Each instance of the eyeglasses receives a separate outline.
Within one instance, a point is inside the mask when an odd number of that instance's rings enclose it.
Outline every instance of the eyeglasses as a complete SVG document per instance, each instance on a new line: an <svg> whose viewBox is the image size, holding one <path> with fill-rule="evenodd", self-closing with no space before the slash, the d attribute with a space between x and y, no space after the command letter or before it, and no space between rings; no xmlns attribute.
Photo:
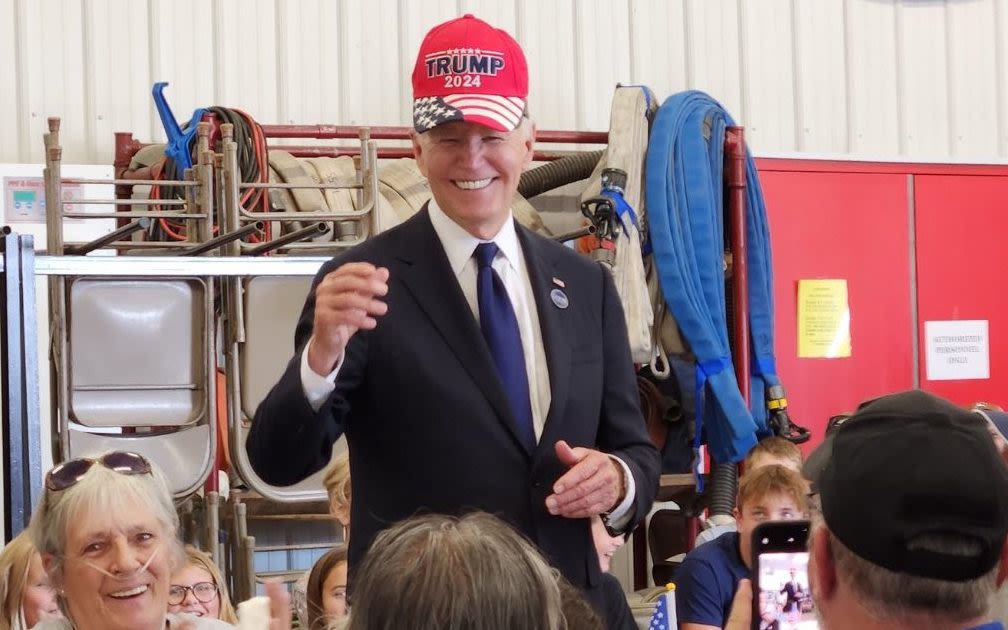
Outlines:
<svg viewBox="0 0 1008 630"><path fill-rule="evenodd" d="M47 473L45 480L46 487L52 491L61 491L71 487L81 480L92 467L96 463L121 474L130 475L150 474L152 469L148 460L139 454L122 451L115 451L106 454L97 459L87 458L81 458L67 461L55 467Z"/></svg>
<svg viewBox="0 0 1008 630"><path fill-rule="evenodd" d="M187 592L191 592L197 601L203 603L207 603L211 601L217 596L218 588L216 584L212 582L199 582L191 586L177 585L170 585L168 593L168 605L178 605L183 603L186 598Z"/></svg>

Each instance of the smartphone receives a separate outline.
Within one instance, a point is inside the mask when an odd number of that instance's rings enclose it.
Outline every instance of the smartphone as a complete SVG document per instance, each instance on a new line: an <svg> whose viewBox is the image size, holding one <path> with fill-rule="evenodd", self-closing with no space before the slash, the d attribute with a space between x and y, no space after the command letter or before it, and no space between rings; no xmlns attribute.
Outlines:
<svg viewBox="0 0 1008 630"><path fill-rule="evenodd" d="M752 535L753 572L752 579L754 587L753 608L753 630L818 630L819 626L809 585L807 544L810 524L806 520L766 522L757 526Z"/></svg>

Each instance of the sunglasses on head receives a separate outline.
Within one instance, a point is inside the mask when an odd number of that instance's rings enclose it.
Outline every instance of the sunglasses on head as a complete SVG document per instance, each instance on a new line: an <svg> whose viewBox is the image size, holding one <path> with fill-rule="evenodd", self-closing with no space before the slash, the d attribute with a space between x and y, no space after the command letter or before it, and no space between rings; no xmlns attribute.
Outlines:
<svg viewBox="0 0 1008 630"><path fill-rule="evenodd" d="M121 451L115 451L106 454L96 459L88 458L73 459L58 465L48 472L45 479L45 487L52 491L61 491L73 486L83 478L96 462L106 468L121 474L132 475L151 474L151 465L147 459L136 453Z"/></svg>

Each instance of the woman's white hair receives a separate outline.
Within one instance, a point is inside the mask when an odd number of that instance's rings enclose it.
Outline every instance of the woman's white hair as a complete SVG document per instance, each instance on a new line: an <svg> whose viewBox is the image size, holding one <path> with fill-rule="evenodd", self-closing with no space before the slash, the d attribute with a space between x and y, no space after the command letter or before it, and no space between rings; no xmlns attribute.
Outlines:
<svg viewBox="0 0 1008 630"><path fill-rule="evenodd" d="M179 520L171 493L161 472L151 463L151 474L123 474L109 469L97 462L75 484L61 491L53 491L46 487L31 519L29 530L33 543L41 554L54 556L55 562L49 568L50 577L57 578L65 550L69 528L88 516L101 515L114 519L115 515L127 513L126 509L146 505L162 527L171 557L173 570L185 560L183 546L178 538Z"/></svg>

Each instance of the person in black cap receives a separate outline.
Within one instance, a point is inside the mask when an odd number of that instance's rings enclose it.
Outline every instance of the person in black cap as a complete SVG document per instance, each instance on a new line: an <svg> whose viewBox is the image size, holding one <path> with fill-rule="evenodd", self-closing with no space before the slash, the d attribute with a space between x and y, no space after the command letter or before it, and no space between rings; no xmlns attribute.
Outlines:
<svg viewBox="0 0 1008 630"><path fill-rule="evenodd" d="M1003 460L1008 464L1008 414L1001 407L984 402L975 402L971 408L972 412L982 417L985 422L992 439Z"/></svg>
<svg viewBox="0 0 1008 630"><path fill-rule="evenodd" d="M833 432L809 458L804 469L821 503L821 513L814 512L809 572L813 595L824 627L828 630L915 629L952 630L1004 628L999 622L988 623L992 595L1008 574L1005 540L1008 533L1008 473L985 426L976 415L934 395L915 390L878 398L865 404Z"/></svg>
<svg viewBox="0 0 1008 630"><path fill-rule="evenodd" d="M872 399L827 433L826 439L807 460L803 471L811 482L821 508L813 510L809 568L810 586L822 630L1005 630L1001 621L990 621L992 596L1008 576L1008 471L986 425L978 415L928 393L914 390ZM748 579L740 582L725 630L746 630L751 624L752 586Z"/></svg>

